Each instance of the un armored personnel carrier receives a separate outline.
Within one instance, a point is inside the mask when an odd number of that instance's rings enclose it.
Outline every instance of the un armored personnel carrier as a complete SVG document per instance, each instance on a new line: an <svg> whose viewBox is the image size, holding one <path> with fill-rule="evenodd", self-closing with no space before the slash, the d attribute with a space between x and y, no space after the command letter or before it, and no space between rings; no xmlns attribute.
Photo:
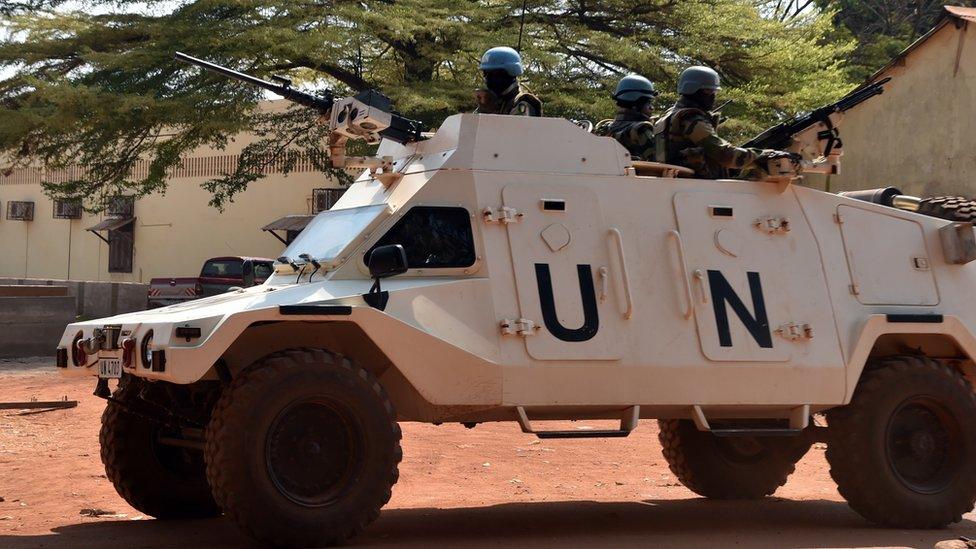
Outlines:
<svg viewBox="0 0 976 549"><path fill-rule="evenodd" d="M973 391L976 322L973 226L908 211L939 206L884 190L845 197L797 186L798 168L786 161L762 181L693 179L681 167L634 162L621 146L562 119L463 114L448 117L434 134L421 134L374 94L330 102L333 158L366 168L333 209L319 214L275 263L275 273L264 284L184 304L71 324L59 344L58 365L64 374L98 377L96 393L108 399L99 439L108 476L131 506L158 518L227 514L249 535L264 542L292 545L338 544L366 528L390 497L401 458L399 422L518 422L525 432L544 438L627 436L642 419L658 419L665 457L682 484L710 498L760 498L776 492L814 441L826 442L831 474L852 507L871 522L901 528L934 528L958 521L976 500L976 398ZM806 167L836 170L839 148L822 155L823 128L812 127L796 148L822 156ZM619 429L547 431L545 420L620 419ZM376 158L344 158L342 137L383 140Z"/></svg>

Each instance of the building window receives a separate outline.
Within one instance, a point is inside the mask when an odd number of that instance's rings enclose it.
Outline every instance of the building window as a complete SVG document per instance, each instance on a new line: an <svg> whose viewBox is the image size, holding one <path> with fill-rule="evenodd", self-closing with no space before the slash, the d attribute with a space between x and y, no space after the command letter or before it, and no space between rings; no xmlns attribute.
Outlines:
<svg viewBox="0 0 976 549"><path fill-rule="evenodd" d="M313 190L313 204L312 213L315 214L331 209L332 207L344 193L347 190L343 188L317 188Z"/></svg>
<svg viewBox="0 0 976 549"><path fill-rule="evenodd" d="M109 199L106 211L106 215L112 217L133 217L134 213L134 196L117 196Z"/></svg>
<svg viewBox="0 0 976 549"><path fill-rule="evenodd" d="M56 199L54 202L54 210L53 214L55 219L80 219L82 216L82 204L80 200L74 199Z"/></svg>
<svg viewBox="0 0 976 549"><path fill-rule="evenodd" d="M120 228L108 230L109 255L108 262L109 262L108 271L114 273L131 273L133 268L134 236L134 223L127 223Z"/></svg>
<svg viewBox="0 0 976 549"><path fill-rule="evenodd" d="M30 201L8 201L7 205L6 218L9 220L32 221L34 217L34 202Z"/></svg>
<svg viewBox="0 0 976 549"><path fill-rule="evenodd" d="M408 267L412 269L447 268L461 268L473 265L475 261L475 253L470 216L466 209L457 207L437 207L419 206L413 208L401 219L365 254L364 262L368 263L368 258L373 248L385 245L399 244L404 247L408 261Z"/></svg>

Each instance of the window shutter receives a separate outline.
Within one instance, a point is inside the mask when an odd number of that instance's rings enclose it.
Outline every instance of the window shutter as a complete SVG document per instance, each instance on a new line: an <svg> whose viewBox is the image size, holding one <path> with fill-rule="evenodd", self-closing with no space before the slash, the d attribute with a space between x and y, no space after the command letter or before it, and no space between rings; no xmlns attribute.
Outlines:
<svg viewBox="0 0 976 549"><path fill-rule="evenodd" d="M118 229L109 231L109 272L131 273L133 269L134 236L133 227L134 223L130 223Z"/></svg>

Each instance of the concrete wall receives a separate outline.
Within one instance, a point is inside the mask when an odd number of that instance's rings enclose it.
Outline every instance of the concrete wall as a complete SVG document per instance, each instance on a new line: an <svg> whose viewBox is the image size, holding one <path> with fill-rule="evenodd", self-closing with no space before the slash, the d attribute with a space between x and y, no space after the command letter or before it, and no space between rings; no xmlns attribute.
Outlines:
<svg viewBox="0 0 976 549"><path fill-rule="evenodd" d="M66 325L75 319L76 298L68 296L21 296L19 297L0 297L0 358L54 355L56 347Z"/></svg>
<svg viewBox="0 0 976 549"><path fill-rule="evenodd" d="M252 184L221 212L208 205L211 195L199 185L236 163L235 155L255 137L241 134L223 150L199 149L187 158L186 166L175 173L165 194L155 194L136 201L135 208L133 272L129 273L108 273L108 245L85 229L95 225L105 217L85 213L80 220L54 219L53 202L43 194L39 181L47 175L22 170L9 176L0 175L0 277L65 279L90 281L147 282L153 277L197 276L206 258L223 255L243 255L276 258L284 248L283 244L259 228L287 214L307 214L311 212L312 188L338 187L336 182L316 171L293 172L286 176L271 169L268 176ZM34 220L29 222L6 219L6 207L9 200L33 201L35 206ZM283 109L284 102L279 100L267 109Z"/></svg>
<svg viewBox="0 0 976 549"><path fill-rule="evenodd" d="M89 318L97 318L146 309L148 284L134 283L120 283L64 280L0 278L0 285L11 286L58 286L66 288L66 293L74 302L74 314L70 320L76 317ZM66 322L60 327L63 329Z"/></svg>
<svg viewBox="0 0 976 549"><path fill-rule="evenodd" d="M871 99L848 112L840 130L844 145L841 175L830 177L830 191L896 186L906 193L919 196L958 195L973 197L976 193L976 64L976 25L971 29L958 28L951 21L880 76L892 76L883 95ZM823 183L813 184L823 189Z"/></svg>

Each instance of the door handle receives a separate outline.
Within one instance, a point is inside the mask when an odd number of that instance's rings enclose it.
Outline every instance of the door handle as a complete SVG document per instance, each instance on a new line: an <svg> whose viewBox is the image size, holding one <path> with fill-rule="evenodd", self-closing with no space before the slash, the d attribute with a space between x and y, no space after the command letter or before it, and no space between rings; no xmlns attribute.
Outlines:
<svg viewBox="0 0 976 549"><path fill-rule="evenodd" d="M684 298L686 306L683 316L687 319L692 317L694 310L694 300L691 289L691 284L688 278L688 270L686 262L680 233L676 230L672 230L668 232L668 236L674 240L676 245L681 272L680 276Z"/></svg>

